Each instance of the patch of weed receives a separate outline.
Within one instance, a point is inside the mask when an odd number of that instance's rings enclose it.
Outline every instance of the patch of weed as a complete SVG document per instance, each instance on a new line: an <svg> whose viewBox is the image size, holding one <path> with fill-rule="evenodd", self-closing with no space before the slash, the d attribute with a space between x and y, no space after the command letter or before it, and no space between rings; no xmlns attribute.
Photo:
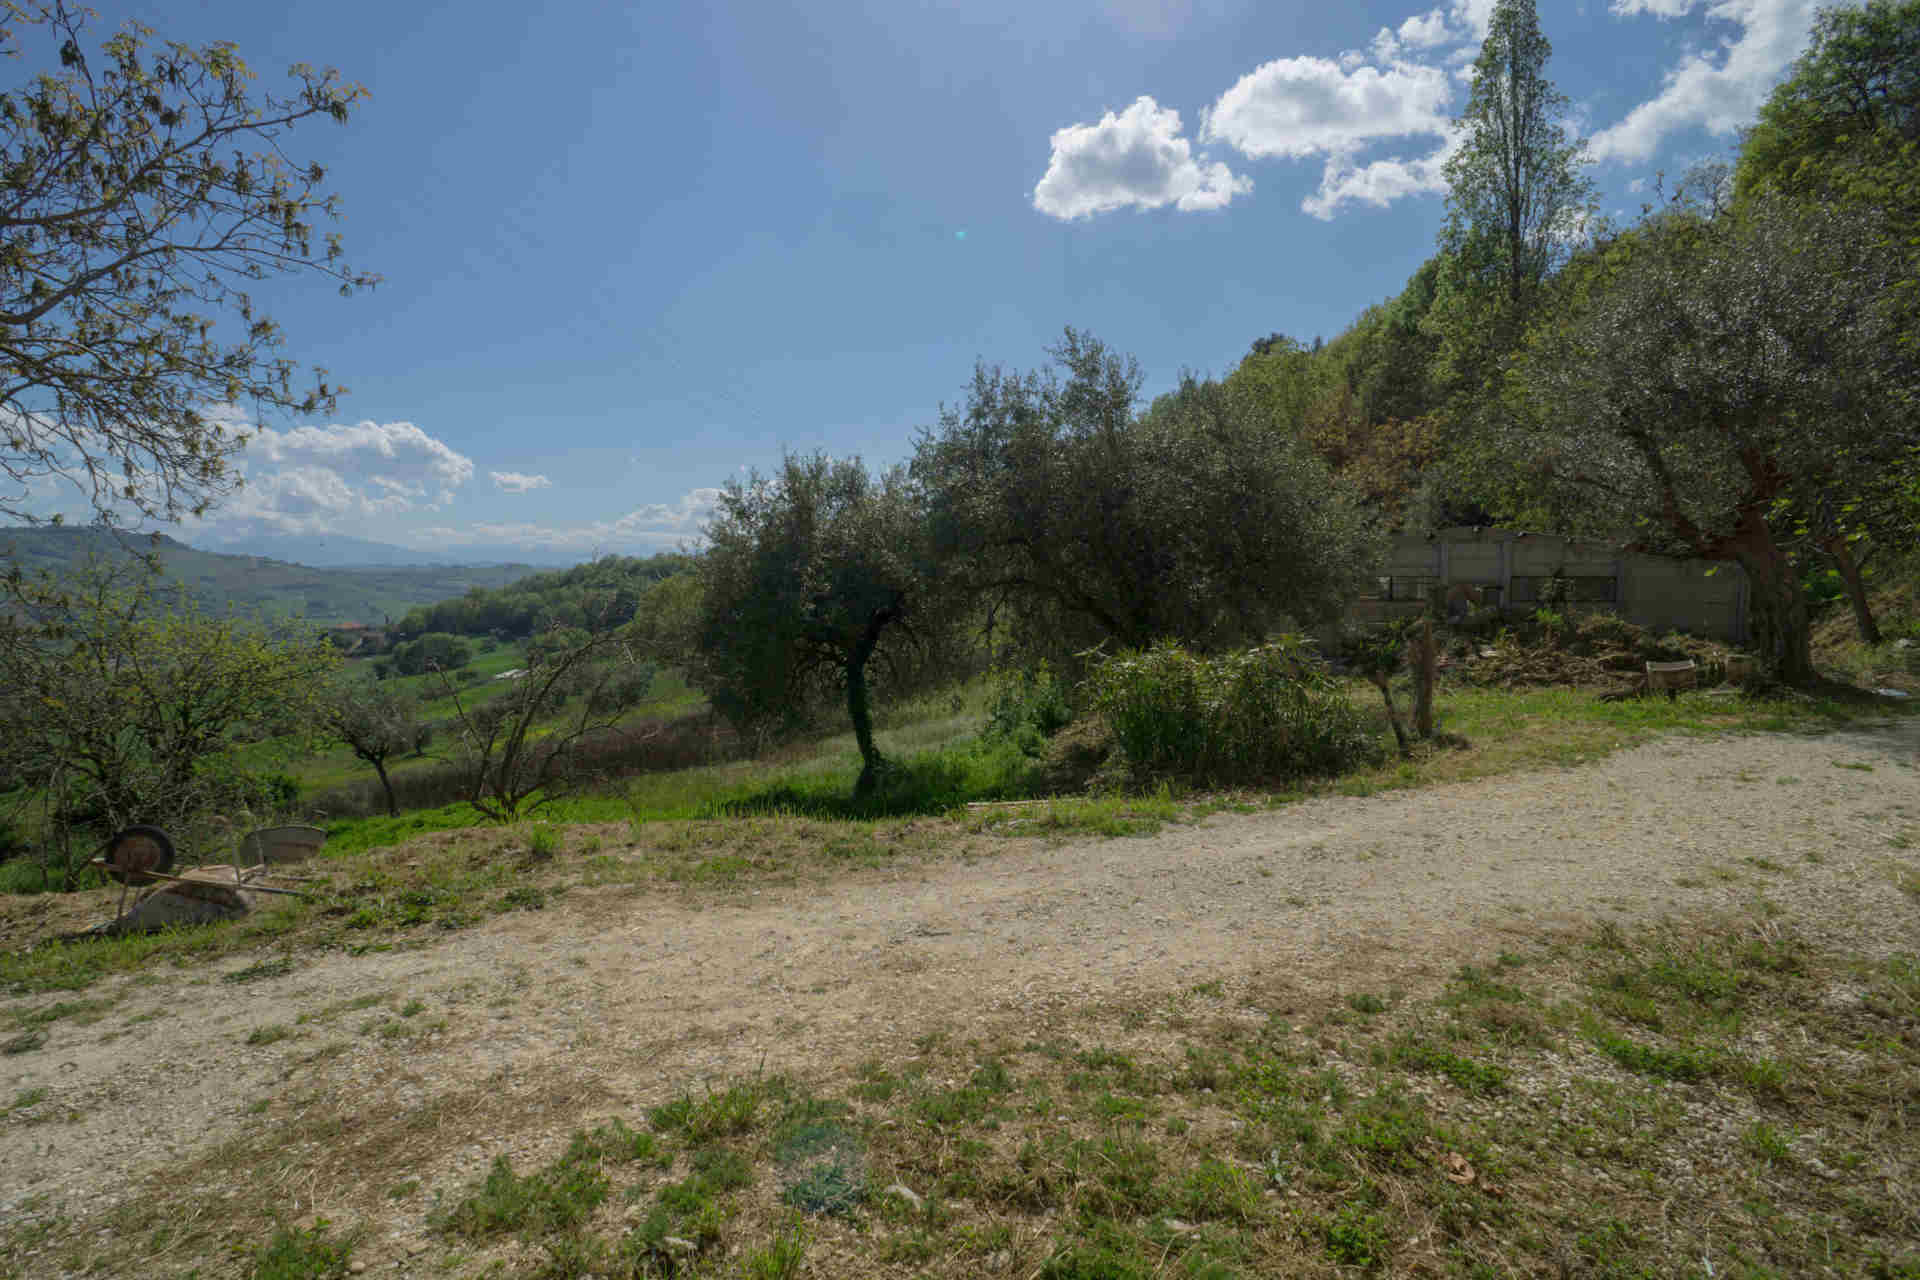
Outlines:
<svg viewBox="0 0 1920 1280"><path fill-rule="evenodd" d="M283 1227L276 1230L270 1241L255 1253L251 1272L252 1280L337 1280L348 1275L352 1264L353 1245L349 1241L330 1239L330 1223L322 1217L306 1230Z"/></svg>
<svg viewBox="0 0 1920 1280"><path fill-rule="evenodd" d="M88 1025L99 1020L114 1004L114 1000L76 1000L59 1002L37 1009L12 1015L13 1026L21 1028L32 1028L71 1018L81 1025Z"/></svg>
<svg viewBox="0 0 1920 1280"><path fill-rule="evenodd" d="M1699 1080L1711 1074L1716 1060L1710 1050L1688 1046L1671 1047L1643 1044L1602 1029L1592 1035L1594 1045L1620 1065L1637 1073L1675 1081Z"/></svg>
<svg viewBox="0 0 1920 1280"><path fill-rule="evenodd" d="M586 1219L608 1194L609 1182L600 1168L600 1148L588 1134L577 1133L566 1150L554 1163L536 1174L516 1175L507 1156L497 1157L482 1184L434 1221L439 1230L476 1240L507 1233L543 1233L573 1227Z"/></svg>
<svg viewBox="0 0 1920 1280"><path fill-rule="evenodd" d="M1184 1175L1171 1198L1172 1206L1182 1217L1197 1220L1219 1220L1246 1222L1254 1217L1260 1205L1260 1191L1251 1176L1242 1169L1210 1157Z"/></svg>
<svg viewBox="0 0 1920 1280"><path fill-rule="evenodd" d="M1417 1147L1431 1131L1426 1116L1415 1101L1390 1088L1362 1100L1347 1112L1329 1136L1332 1143L1346 1148L1365 1163L1381 1169L1408 1172L1418 1167Z"/></svg>
<svg viewBox="0 0 1920 1280"><path fill-rule="evenodd" d="M806 1229L800 1221L794 1221L766 1245L749 1253L742 1265L746 1280L790 1280L799 1275L804 1262L808 1240Z"/></svg>
<svg viewBox="0 0 1920 1280"><path fill-rule="evenodd" d="M43 1028L34 1028L22 1032L0 1042L0 1055L13 1056L33 1051L43 1046L48 1038L48 1034Z"/></svg>
<svg viewBox="0 0 1920 1280"><path fill-rule="evenodd" d="M1471 1059L1410 1034L1395 1040L1387 1055L1391 1064L1408 1070L1438 1073L1444 1076L1465 1092L1482 1095L1491 1095L1504 1092L1509 1073L1503 1066Z"/></svg>
<svg viewBox="0 0 1920 1280"><path fill-rule="evenodd" d="M1335 1262L1369 1269L1385 1265L1390 1253L1390 1243L1385 1218L1357 1203L1349 1203L1330 1216L1318 1219L1317 1232L1328 1256Z"/></svg>
<svg viewBox="0 0 1920 1280"><path fill-rule="evenodd" d="M508 890L496 903L499 911L527 910L541 910L546 906L549 895L545 889L532 885L519 885Z"/></svg>

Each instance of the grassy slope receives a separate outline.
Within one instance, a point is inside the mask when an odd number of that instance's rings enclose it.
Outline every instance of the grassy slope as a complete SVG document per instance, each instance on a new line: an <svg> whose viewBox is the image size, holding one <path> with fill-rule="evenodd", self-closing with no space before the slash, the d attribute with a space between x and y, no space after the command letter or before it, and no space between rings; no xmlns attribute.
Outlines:
<svg viewBox="0 0 1920 1280"><path fill-rule="evenodd" d="M346 746L337 744L302 754L286 771L301 784L303 797L323 801L327 792L344 787L378 787L372 768L357 759ZM493 652L478 654L464 670L474 673L471 682L458 685L459 698L469 712L505 691L510 686L494 678L525 663L525 645L505 643ZM632 710L632 721L667 719L691 713L704 705L698 694L687 686L677 670L659 671L646 699ZM430 722L448 724L455 718L455 702L438 675L393 678L420 699L422 717ZM425 756L389 761L389 773L397 780L439 768L451 747L449 731L442 733ZM250 763L263 763L272 758L278 744L260 744L242 757Z"/></svg>

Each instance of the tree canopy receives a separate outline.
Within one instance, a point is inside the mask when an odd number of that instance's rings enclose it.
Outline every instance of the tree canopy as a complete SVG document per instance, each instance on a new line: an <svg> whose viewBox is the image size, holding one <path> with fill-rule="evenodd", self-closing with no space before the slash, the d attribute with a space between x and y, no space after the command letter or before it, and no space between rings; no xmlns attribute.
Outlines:
<svg viewBox="0 0 1920 1280"><path fill-rule="evenodd" d="M294 164L282 152L289 130L311 118L345 121L365 93L328 72L296 64L288 93L257 92L254 75L230 42L198 46L156 41L150 29L130 22L102 42L92 42L81 12L58 2L8 0L0 51L15 56L37 48L58 65L0 93L0 467L9 486L0 495L0 516L33 518L32 486L50 476L74 482L101 514L173 519L202 512L239 483L231 462L246 440L245 421L279 409L308 415L332 408L338 391L321 372L300 388L279 327L259 310L250 291L258 281L285 274L318 274L348 293L377 279L346 266L338 239L315 228L339 212L321 166Z"/></svg>
<svg viewBox="0 0 1920 1280"><path fill-rule="evenodd" d="M632 618L641 596L657 582L687 570L692 562L686 555L663 553L648 557L602 557L569 569L532 574L499 588L474 587L462 595L409 611L394 628L400 637L415 637L431 632L524 638L554 626L605 628L624 625Z"/></svg>
<svg viewBox="0 0 1920 1280"><path fill-rule="evenodd" d="M140 561L95 565L62 582L35 575L0 576L0 691L0 773L28 784L50 806L47 825L57 842L80 830L97 834L135 821L162 822L177 832L223 809L258 804L269 797L264 780L238 764L233 752L237 730L302 729L338 656L312 635L276 630L245 617L203 613L184 595L170 597Z"/></svg>
<svg viewBox="0 0 1920 1280"><path fill-rule="evenodd" d="M1904 207L1908 220L1920 213L1920 149L1920 0L1870 0L1864 4L1823 8L1814 24L1808 49L1796 63L1792 74L1772 92L1742 147L1736 177L1738 195L1743 199L1769 189L1805 197L1891 202Z"/></svg>
<svg viewBox="0 0 1920 1280"><path fill-rule="evenodd" d="M1898 339L1906 322L1896 306L1905 257L1888 243L1871 211L1773 198L1715 216L1684 206L1665 209L1564 281L1562 314L1537 334L1520 369L1521 406L1480 447L1483 467L1503 478L1505 503L1546 522L1615 533L1636 528L1649 549L1740 563L1749 575L1752 610L1764 655L1779 676L1797 683L1813 679L1806 614L1792 552L1821 498L1856 493L1909 462L1920 435L1911 409L1920 388L1916 351Z"/></svg>
<svg viewBox="0 0 1920 1280"><path fill-rule="evenodd" d="M1564 122L1570 103L1544 75L1552 46L1541 31L1534 0L1497 0L1473 73L1468 104L1456 124L1466 132L1462 145L1447 161L1448 218L1442 239L1457 268L1504 295L1509 308L1523 310L1531 293L1569 251L1592 198L1592 184L1581 171L1584 142L1568 137Z"/></svg>
<svg viewBox="0 0 1920 1280"><path fill-rule="evenodd" d="M866 796L877 787L884 763L873 739L868 667L876 657L894 666L911 662L913 645L929 641L946 623L944 585L931 548L919 493L904 468L873 476L859 459L787 456L776 475L729 483L707 528L708 549L699 562L700 595L688 676L722 714L744 729L781 723L830 691L843 690L863 762L855 796Z"/></svg>
<svg viewBox="0 0 1920 1280"><path fill-rule="evenodd" d="M1023 627L1029 647L1056 656L1104 642L1142 649L1165 637L1218 648L1335 614L1374 567L1373 522L1299 437L1296 425L1257 388L1185 379L1179 389L1140 412L1138 366L1090 336L1070 329L1052 352L1056 369L1030 374L979 365L962 405L949 407L919 441L912 468L926 491L934 550L951 578ZM1262 360L1293 359L1271 350Z"/></svg>
<svg viewBox="0 0 1920 1280"><path fill-rule="evenodd" d="M376 769L390 816L399 817L398 802L387 767L389 758L411 751L423 750L431 735L416 698L393 683L361 679L340 679L330 685L320 703L320 715L327 730L349 748L356 758Z"/></svg>

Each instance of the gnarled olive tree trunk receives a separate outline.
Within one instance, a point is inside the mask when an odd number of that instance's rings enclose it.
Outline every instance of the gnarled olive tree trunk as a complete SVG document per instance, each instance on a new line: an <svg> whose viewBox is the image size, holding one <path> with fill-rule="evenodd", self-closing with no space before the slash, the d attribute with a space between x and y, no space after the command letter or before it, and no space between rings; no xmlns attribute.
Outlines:
<svg viewBox="0 0 1920 1280"><path fill-rule="evenodd" d="M874 741L866 668L886 627L901 618L902 610L895 605L875 612L849 652L845 672L849 713L863 765L853 793L857 800L872 795L878 784L885 763Z"/></svg>

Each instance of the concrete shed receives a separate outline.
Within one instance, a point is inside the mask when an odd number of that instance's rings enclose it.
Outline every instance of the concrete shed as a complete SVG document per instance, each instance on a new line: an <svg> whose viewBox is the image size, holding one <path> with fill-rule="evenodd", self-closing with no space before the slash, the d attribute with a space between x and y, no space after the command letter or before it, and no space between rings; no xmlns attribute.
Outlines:
<svg viewBox="0 0 1920 1280"><path fill-rule="evenodd" d="M1740 644L1748 640L1746 577L1737 564L1661 557L1626 551L1620 544L1493 528L1452 528L1427 536L1396 536L1374 591L1354 605L1348 615L1358 621L1377 621L1421 612L1433 587L1467 586L1484 604L1515 612L1531 611L1548 594L1555 578L1564 583L1566 606L1575 610L1607 609L1654 631L1678 630Z"/></svg>

